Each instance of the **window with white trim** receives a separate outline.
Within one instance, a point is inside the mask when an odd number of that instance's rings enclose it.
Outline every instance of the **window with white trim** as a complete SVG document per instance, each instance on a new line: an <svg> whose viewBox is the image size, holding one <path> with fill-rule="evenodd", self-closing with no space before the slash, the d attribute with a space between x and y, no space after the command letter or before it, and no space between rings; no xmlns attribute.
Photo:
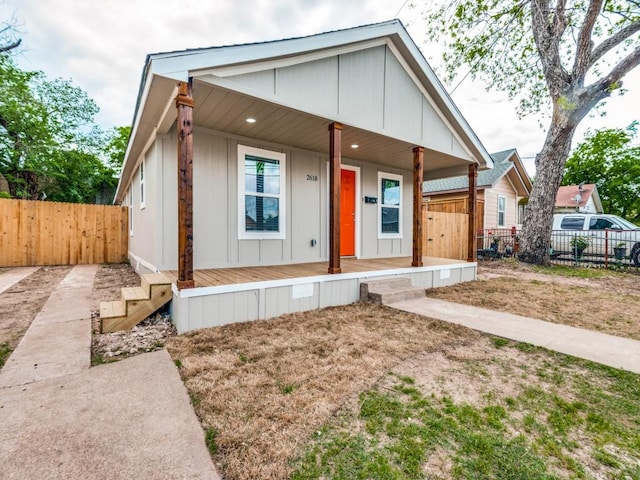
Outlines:
<svg viewBox="0 0 640 480"><path fill-rule="evenodd" d="M238 227L239 239L269 238L280 239L285 239L285 220L286 212L285 195L286 157L284 153L255 148L242 145L238 145L239 212Z"/></svg>
<svg viewBox="0 0 640 480"><path fill-rule="evenodd" d="M145 163L144 159L143 159L140 165L139 170L139 174L140 196L140 207L141 209L145 208Z"/></svg>
<svg viewBox="0 0 640 480"><path fill-rule="evenodd" d="M506 197L504 196L498 195L497 200L497 227L505 227L506 211Z"/></svg>
<svg viewBox="0 0 640 480"><path fill-rule="evenodd" d="M402 176L394 174L378 172L378 238L402 238Z"/></svg>

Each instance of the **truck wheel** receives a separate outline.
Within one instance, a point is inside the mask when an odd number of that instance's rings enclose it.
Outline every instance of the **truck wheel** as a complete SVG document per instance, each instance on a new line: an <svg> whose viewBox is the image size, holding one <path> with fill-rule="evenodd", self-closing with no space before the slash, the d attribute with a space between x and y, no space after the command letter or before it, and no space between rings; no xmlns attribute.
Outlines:
<svg viewBox="0 0 640 480"><path fill-rule="evenodd" d="M630 257L634 264L636 266L640 267L640 243L636 243L632 249L631 252Z"/></svg>

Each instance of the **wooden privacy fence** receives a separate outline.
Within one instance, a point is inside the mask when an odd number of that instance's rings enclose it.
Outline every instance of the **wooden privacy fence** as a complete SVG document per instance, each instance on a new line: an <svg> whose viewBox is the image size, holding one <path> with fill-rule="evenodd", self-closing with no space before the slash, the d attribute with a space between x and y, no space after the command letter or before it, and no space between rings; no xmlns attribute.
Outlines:
<svg viewBox="0 0 640 480"><path fill-rule="evenodd" d="M423 240L423 251L426 256L445 258L463 260L467 260L468 253L467 249L468 241L468 215L460 213L452 213L428 211L424 206L422 210L424 231Z"/></svg>
<svg viewBox="0 0 640 480"><path fill-rule="evenodd" d="M126 207L116 206L76 204L25 200L0 199L0 266L74 265L79 264L110 263L119 263L127 260L128 240L128 216Z"/></svg>

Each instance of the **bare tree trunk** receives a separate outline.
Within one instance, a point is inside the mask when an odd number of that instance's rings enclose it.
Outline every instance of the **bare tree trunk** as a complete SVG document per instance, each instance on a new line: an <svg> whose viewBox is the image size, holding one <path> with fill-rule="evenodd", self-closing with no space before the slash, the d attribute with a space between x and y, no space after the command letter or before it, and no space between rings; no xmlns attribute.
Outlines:
<svg viewBox="0 0 640 480"><path fill-rule="evenodd" d="M576 126L572 121L570 125L558 125L552 122L543 147L536 157L536 176L532 191L525 209L522 234L520 240L520 248L519 259L524 262L542 265L550 262L549 250L553 218L553 212L557 191L563 176L564 167L570 151L572 139Z"/></svg>

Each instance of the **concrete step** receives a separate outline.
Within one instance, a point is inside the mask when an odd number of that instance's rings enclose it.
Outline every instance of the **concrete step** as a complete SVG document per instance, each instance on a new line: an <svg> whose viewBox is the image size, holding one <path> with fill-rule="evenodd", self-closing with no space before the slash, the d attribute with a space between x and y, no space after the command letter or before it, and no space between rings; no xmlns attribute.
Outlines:
<svg viewBox="0 0 640 480"><path fill-rule="evenodd" d="M395 277L393 278L369 281L361 283L360 288L360 300L367 302L386 304L407 300L426 297L424 288L414 287L411 283L410 277Z"/></svg>

